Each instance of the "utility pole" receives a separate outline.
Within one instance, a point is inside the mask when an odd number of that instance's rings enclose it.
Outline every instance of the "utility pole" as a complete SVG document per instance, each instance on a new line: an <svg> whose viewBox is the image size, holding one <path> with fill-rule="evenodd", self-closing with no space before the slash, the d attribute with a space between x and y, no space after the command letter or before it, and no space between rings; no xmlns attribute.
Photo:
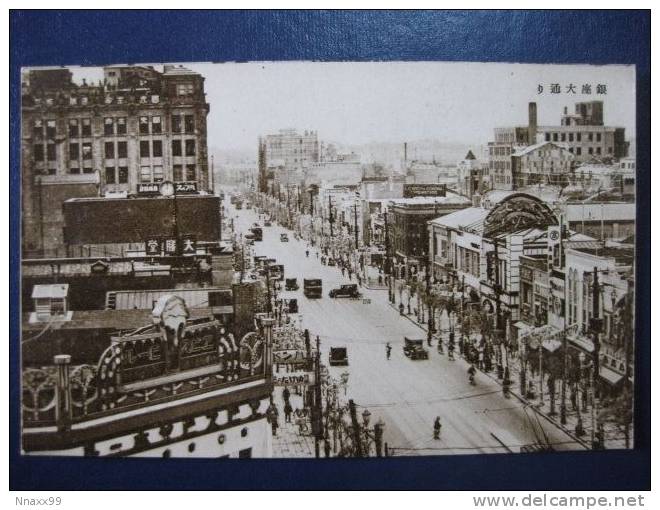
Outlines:
<svg viewBox="0 0 660 510"><path fill-rule="evenodd" d="M433 312L431 306L431 299L430 292L431 288L430 279L430 269L431 265L430 261L427 256L426 264L425 279L426 289L426 293L428 304L428 312L427 335L427 343L430 347L431 344L434 325L434 321ZM442 342L441 337L440 336L438 342Z"/></svg>
<svg viewBox="0 0 660 510"><path fill-rule="evenodd" d="M333 220L332 207L331 196L328 196L329 216L330 232L330 236L334 238L333 225Z"/></svg>
<svg viewBox="0 0 660 510"><path fill-rule="evenodd" d="M358 250L359 246L358 247L359 239L358 233L358 229L357 202L357 198L354 203L354 221L355 241L355 249Z"/></svg>
<svg viewBox="0 0 660 510"><path fill-rule="evenodd" d="M315 409L314 418L315 446L315 457L320 459L320 441L323 435L322 418L322 403L321 386L320 363L320 338L317 334L316 339L316 346L315 381L315 388L314 405Z"/></svg>
<svg viewBox="0 0 660 510"><path fill-rule="evenodd" d="M384 213L385 239L385 274L387 278L388 288L388 298L391 303L394 303L393 278L393 273L391 265L390 254L389 230L388 219L388 214L386 210Z"/></svg>
<svg viewBox="0 0 660 510"><path fill-rule="evenodd" d="M361 430L358 422L357 417L356 407L354 402L351 398L349 401L349 408L351 419L353 431L353 439L355 450L355 456L359 458L363 457L361 439L360 434Z"/></svg>

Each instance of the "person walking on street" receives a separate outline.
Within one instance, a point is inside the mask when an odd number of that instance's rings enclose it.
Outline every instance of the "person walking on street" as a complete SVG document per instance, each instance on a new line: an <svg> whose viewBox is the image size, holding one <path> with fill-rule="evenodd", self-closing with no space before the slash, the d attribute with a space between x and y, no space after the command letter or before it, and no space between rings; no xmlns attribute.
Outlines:
<svg viewBox="0 0 660 510"><path fill-rule="evenodd" d="M345 276L345 269L342 263L341 265L341 269L342 277Z"/></svg>
<svg viewBox="0 0 660 510"><path fill-rule="evenodd" d="M290 397L290 390L285 385L285 387L282 394L285 404L288 403L289 403Z"/></svg>
<svg viewBox="0 0 660 510"><path fill-rule="evenodd" d="M386 345L386 354L387 360L390 360L391 356L391 352L392 348L389 342L387 342Z"/></svg>
<svg viewBox="0 0 660 510"><path fill-rule="evenodd" d="M358 285L361 286L362 286L362 280L360 275L358 273L357 275Z"/></svg>
<svg viewBox="0 0 660 510"><path fill-rule="evenodd" d="M291 415L293 411L292 407L289 401L287 401L284 407L285 421L287 423L291 423Z"/></svg>
<svg viewBox="0 0 660 510"><path fill-rule="evenodd" d="M307 251L305 252L306 254L307 259L309 256L309 250L305 250Z"/></svg>
<svg viewBox="0 0 660 510"><path fill-rule="evenodd" d="M440 433L442 425L441 424L440 418L438 415L435 419L434 424L434 439L436 440L440 439Z"/></svg>

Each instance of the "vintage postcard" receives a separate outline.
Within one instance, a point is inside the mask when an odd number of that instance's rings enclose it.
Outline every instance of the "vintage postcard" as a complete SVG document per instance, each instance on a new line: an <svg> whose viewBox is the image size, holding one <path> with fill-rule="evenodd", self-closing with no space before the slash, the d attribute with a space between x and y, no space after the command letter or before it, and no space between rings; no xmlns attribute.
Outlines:
<svg viewBox="0 0 660 510"><path fill-rule="evenodd" d="M304 62L160 63L24 68L21 74L21 451L25 455L270 458L385 457L626 449L635 446L633 429L636 163L635 67L421 62Z"/></svg>

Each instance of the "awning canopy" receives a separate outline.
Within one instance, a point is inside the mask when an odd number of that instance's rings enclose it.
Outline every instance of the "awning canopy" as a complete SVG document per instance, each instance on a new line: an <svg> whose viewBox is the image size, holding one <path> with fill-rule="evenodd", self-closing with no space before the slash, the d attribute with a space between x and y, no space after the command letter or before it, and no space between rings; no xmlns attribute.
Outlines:
<svg viewBox="0 0 660 510"><path fill-rule="evenodd" d="M593 342L589 339L585 337L581 336L568 337L570 342L580 349L586 352L591 353L593 352L594 348Z"/></svg>
<svg viewBox="0 0 660 510"><path fill-rule="evenodd" d="M624 375L617 372L605 366L600 365L600 377L605 381L614 386L621 382L624 377Z"/></svg>

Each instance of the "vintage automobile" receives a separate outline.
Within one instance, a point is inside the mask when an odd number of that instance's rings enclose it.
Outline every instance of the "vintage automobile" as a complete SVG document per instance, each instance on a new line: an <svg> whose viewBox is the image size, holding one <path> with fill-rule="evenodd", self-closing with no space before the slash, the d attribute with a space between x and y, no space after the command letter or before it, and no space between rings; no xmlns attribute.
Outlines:
<svg viewBox="0 0 660 510"><path fill-rule="evenodd" d="M322 298L322 279L304 279L303 282L304 295L308 298Z"/></svg>
<svg viewBox="0 0 660 510"><path fill-rule="evenodd" d="M287 300L287 312L290 314L298 313L299 310L298 305L297 299L293 298Z"/></svg>
<svg viewBox="0 0 660 510"><path fill-rule="evenodd" d="M299 289L299 285L296 278L287 278L285 282L285 290L288 291L295 291Z"/></svg>
<svg viewBox="0 0 660 510"><path fill-rule="evenodd" d="M353 298L359 298L361 295L358 290L357 284L343 284L338 288L330 290L329 295L332 298L346 297Z"/></svg>
<svg viewBox="0 0 660 510"><path fill-rule="evenodd" d="M424 339L412 339L404 336L404 342L403 351L406 356L413 360L424 359L428 359L429 355L428 351L423 347L424 343Z"/></svg>
<svg viewBox="0 0 660 510"><path fill-rule="evenodd" d="M348 364L347 347L331 347L329 355L329 366L347 366Z"/></svg>
<svg viewBox="0 0 660 510"><path fill-rule="evenodd" d="M284 233L280 234L280 241L283 242L287 242L289 241L288 234Z"/></svg>

